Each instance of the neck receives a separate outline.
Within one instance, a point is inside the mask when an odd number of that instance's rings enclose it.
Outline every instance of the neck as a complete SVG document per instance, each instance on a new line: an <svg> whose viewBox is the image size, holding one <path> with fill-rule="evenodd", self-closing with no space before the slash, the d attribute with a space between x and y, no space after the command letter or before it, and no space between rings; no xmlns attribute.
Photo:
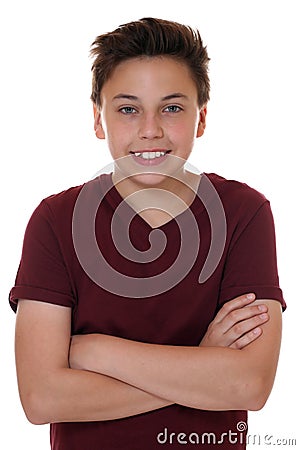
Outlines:
<svg viewBox="0 0 300 450"><path fill-rule="evenodd" d="M146 183L147 179L147 175L143 175L138 177L130 177L123 179L117 171L114 171L112 178L115 187L126 202L146 220L152 225L156 226L160 223L164 223L186 210L192 203L196 194L200 180L200 176L182 169L181 173L176 173L176 178L170 176L150 175L152 183Z"/></svg>

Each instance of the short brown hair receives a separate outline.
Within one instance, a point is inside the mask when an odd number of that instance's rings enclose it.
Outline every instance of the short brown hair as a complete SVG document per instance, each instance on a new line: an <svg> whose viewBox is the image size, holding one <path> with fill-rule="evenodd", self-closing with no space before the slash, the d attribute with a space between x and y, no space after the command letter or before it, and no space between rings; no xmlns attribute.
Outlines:
<svg viewBox="0 0 300 450"><path fill-rule="evenodd" d="M203 106L209 99L210 84L208 74L208 68L209 58L206 49L203 45L199 31L178 23L160 19L148 18L144 18L139 20L122 25L114 31L98 36L92 44L91 55L94 59L92 70L93 75L91 100L98 106L100 106L100 96L103 85L111 75L116 66L123 61L133 58L146 56L150 57L167 55L187 64L190 70L197 87L199 106Z"/></svg>

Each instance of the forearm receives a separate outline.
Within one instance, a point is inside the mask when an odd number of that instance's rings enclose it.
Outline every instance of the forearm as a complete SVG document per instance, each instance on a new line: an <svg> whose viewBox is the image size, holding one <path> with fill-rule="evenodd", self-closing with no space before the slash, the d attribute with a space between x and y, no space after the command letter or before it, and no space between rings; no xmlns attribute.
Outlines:
<svg viewBox="0 0 300 450"><path fill-rule="evenodd" d="M75 370L67 368L61 368L54 372L43 377L44 379L33 390L30 401L24 402L33 406L32 410L29 406L29 420L36 424L62 422L102 421L123 418L158 409L170 405L171 402L164 400L118 380L108 377L104 375L82 370Z"/></svg>
<svg viewBox="0 0 300 450"><path fill-rule="evenodd" d="M215 347L209 348L168 346L138 345L133 344L126 345L127 349L118 365L110 360L105 372L109 375L152 393L158 395L185 406L208 410L225 410L245 408L244 397L246 387L237 374L239 364L237 360L240 356L236 350ZM123 352L120 347L120 358Z"/></svg>
<svg viewBox="0 0 300 450"><path fill-rule="evenodd" d="M113 337L99 335L99 345L95 340L95 336L92 336L93 350L84 352L84 363L89 369L123 381L157 396L185 406L209 410L248 409L252 409L248 401L251 386L249 380L254 380L246 365L246 358L242 351L225 348L211 347L207 348L170 346L146 344Z"/></svg>
<svg viewBox="0 0 300 450"><path fill-rule="evenodd" d="M256 300L256 306L267 303L270 319L266 322L266 317L260 317L259 322L247 320L245 329L240 323L246 318L235 315L234 323L238 322L237 333L245 338L245 333L262 323L258 340L250 336L245 340L252 343L239 350L225 347L187 347L147 344L99 334L79 336L73 336L70 352L70 362L72 367L98 372L122 381L171 402L199 409L214 410L246 409L253 410L260 409L264 404L272 388L276 370L280 347L281 325L281 311L280 304L271 300ZM254 314L260 313L262 309L258 309ZM249 318L249 309L245 316Z"/></svg>

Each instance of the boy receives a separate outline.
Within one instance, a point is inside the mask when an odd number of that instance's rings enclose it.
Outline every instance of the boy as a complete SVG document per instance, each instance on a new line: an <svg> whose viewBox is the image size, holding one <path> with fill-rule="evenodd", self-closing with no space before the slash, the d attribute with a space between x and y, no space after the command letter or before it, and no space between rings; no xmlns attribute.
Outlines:
<svg viewBox="0 0 300 450"><path fill-rule="evenodd" d="M248 186L211 174L198 175L187 170L184 165L192 150L195 139L205 133L206 105L209 99L208 57L198 32L180 24L149 18L127 24L96 39L92 52L94 56L92 100L94 104L95 132L99 139L106 139L114 161L114 173L102 175L95 180L43 200L30 219L25 235L22 257L15 286L10 293L11 306L18 311L16 327L16 362L21 400L29 420L34 423L51 423L51 444L53 450L152 450L164 445L170 448L214 447L243 449L246 444L246 410L257 410L263 406L272 388L280 347L281 307L285 307L278 281L273 222L268 200ZM215 236L221 247L214 265L205 280L198 280L209 257ZM210 211L216 212L219 199L225 215L226 237L223 247L221 237L225 227L221 213L212 224ZM177 254L190 255L197 247L192 264L184 258L178 269ZM216 194L203 195L202 186L206 179ZM124 243L124 229L131 240L120 252L116 248ZM92 252L95 241L99 249L99 258ZM89 217L90 206L96 204L98 209ZM177 271L169 277L168 269L175 266ZM171 283L166 286L165 273Z"/></svg>

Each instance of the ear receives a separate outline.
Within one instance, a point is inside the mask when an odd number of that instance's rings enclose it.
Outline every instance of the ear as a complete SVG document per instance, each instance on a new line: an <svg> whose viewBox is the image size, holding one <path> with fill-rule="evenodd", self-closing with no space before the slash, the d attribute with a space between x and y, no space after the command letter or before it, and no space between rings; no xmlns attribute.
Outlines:
<svg viewBox="0 0 300 450"><path fill-rule="evenodd" d="M94 122L94 127L95 133L98 139L105 139L105 135L104 130L102 125L101 114L98 108L95 104L93 104Z"/></svg>
<svg viewBox="0 0 300 450"><path fill-rule="evenodd" d="M206 126L206 125L207 105L205 105L201 108L200 113L199 121L198 125L196 137L201 137L204 133Z"/></svg>

